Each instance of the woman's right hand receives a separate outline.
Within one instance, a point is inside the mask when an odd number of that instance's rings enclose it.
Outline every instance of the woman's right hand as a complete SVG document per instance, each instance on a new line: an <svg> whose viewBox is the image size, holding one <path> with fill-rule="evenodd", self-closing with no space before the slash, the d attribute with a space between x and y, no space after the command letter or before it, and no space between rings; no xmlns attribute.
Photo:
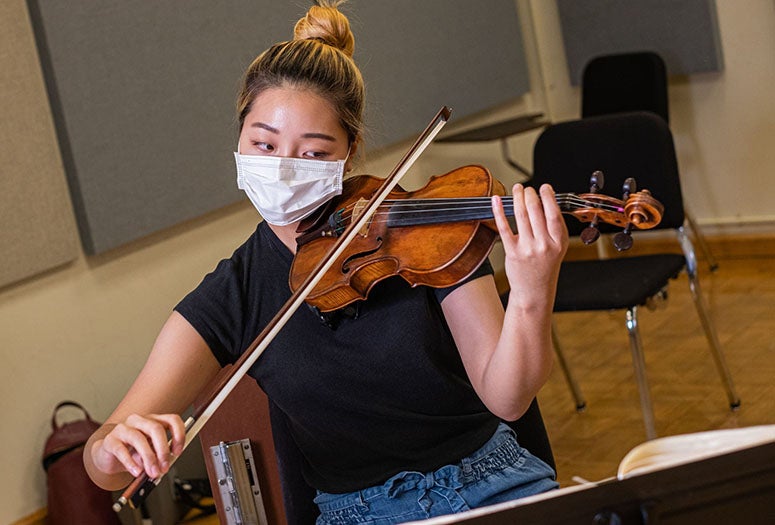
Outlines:
<svg viewBox="0 0 775 525"><path fill-rule="evenodd" d="M185 440L185 426L180 416L176 414L152 414L144 416L133 414L120 423L105 425L107 432L100 438L96 439L91 447L92 462L94 467L109 476L127 472L134 477L139 477L144 471L150 479L156 479L168 472L173 459L182 453Z"/></svg>
<svg viewBox="0 0 775 525"><path fill-rule="evenodd" d="M173 458L182 453L186 437L184 423L179 415L191 407L196 397L218 374L220 366L205 342L195 329L177 312L173 312L160 333L144 367L118 406L105 422L90 438L84 450L84 464L91 479L99 486L107 490L121 489L144 472L152 479L157 479L168 471Z"/></svg>

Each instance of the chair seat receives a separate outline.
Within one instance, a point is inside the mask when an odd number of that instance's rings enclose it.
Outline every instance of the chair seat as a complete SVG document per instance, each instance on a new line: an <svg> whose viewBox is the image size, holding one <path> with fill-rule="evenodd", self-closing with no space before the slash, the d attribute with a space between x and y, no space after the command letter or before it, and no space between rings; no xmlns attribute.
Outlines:
<svg viewBox="0 0 775 525"><path fill-rule="evenodd" d="M554 312L594 310L624 309L645 304L648 299L657 293L668 284L669 280L676 277L684 267L686 262L682 254L659 254L630 257L596 260L564 262L561 267Z"/></svg>

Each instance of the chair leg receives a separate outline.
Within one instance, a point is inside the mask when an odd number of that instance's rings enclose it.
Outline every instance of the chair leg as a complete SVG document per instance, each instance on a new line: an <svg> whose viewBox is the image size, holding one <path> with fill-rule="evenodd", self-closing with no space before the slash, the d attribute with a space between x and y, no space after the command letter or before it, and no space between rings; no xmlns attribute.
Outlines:
<svg viewBox="0 0 775 525"><path fill-rule="evenodd" d="M632 307L626 311L626 324L629 336L630 346L633 364L639 391L642 413L646 432L646 436L648 440L656 438L655 421L649 387L646 375L645 361L637 322L637 307Z"/></svg>
<svg viewBox="0 0 775 525"><path fill-rule="evenodd" d="M708 262L709 266L711 272L715 272L718 268L718 264L707 243L704 236L690 213L685 210L684 213L686 222L691 230L692 234L697 241Z"/></svg>
<svg viewBox="0 0 775 525"><path fill-rule="evenodd" d="M741 402L737 393L716 332L713 325L703 296L700 289L700 284L697 271L696 257L692 243L683 228L678 228L678 238L687 261L686 266L690 289L697 312L709 343L712 355L718 372L725 387L730 406L733 411L738 409Z"/></svg>
<svg viewBox="0 0 775 525"><path fill-rule="evenodd" d="M564 355L557 333L554 321L552 321L551 332L552 341L555 353L566 380L576 403L576 412L583 412L586 407L586 402L578 384L571 372Z"/></svg>

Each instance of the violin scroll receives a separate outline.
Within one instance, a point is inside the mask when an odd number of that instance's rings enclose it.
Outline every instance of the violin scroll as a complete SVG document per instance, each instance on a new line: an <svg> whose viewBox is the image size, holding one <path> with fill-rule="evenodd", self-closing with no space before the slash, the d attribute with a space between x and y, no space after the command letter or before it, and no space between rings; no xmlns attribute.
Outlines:
<svg viewBox="0 0 775 525"><path fill-rule="evenodd" d="M590 178L590 192L579 195L568 203L569 210L564 210L583 222L589 222L588 226L581 232L580 237L585 244L590 244L596 241L600 235L599 227L600 221L624 228L614 238L614 245L620 252L629 249L632 245L631 232L633 228L642 229L654 228L661 220L664 209L662 204L651 196L649 190L636 191L636 181L632 178L628 178L623 185L623 199L618 199L598 193L604 186L604 174L600 171L595 171Z"/></svg>
<svg viewBox="0 0 775 525"><path fill-rule="evenodd" d="M630 196L626 201L624 207L624 213L628 218L629 222L633 224L639 229L649 229L655 227L661 220L664 209L663 205L658 201L652 197L650 192L644 189Z"/></svg>

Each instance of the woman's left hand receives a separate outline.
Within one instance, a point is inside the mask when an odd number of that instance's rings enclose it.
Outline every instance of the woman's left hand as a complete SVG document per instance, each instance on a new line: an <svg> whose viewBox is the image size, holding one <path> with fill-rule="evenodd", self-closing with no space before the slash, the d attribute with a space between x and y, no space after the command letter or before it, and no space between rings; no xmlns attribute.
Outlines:
<svg viewBox="0 0 775 525"><path fill-rule="evenodd" d="M540 195L532 188L516 184L512 190L516 232L512 231L505 215L501 198L497 196L492 197L493 212L505 253L505 271L510 285L509 304L530 309L537 307L552 309L560 265L568 245L568 232L551 186L545 184L540 187Z"/></svg>

